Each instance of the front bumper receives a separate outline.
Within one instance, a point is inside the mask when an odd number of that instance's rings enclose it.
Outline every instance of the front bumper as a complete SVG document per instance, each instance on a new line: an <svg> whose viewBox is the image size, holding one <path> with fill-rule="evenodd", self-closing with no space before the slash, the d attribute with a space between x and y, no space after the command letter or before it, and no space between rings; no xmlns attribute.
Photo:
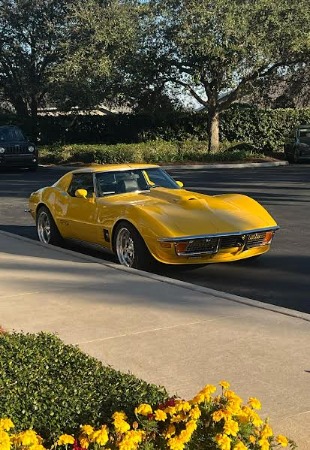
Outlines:
<svg viewBox="0 0 310 450"><path fill-rule="evenodd" d="M155 258L161 261L170 264L196 264L211 263L235 261L264 253L269 250L274 235L279 226L256 229L239 232L223 233L194 236L187 236L171 238L162 238L158 239L158 245Z"/></svg>

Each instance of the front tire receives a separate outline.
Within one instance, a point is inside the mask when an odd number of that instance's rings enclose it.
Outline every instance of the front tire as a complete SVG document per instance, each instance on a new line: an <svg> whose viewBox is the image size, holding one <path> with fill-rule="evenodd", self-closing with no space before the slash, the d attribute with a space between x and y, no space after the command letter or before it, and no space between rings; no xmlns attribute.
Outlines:
<svg viewBox="0 0 310 450"><path fill-rule="evenodd" d="M48 208L43 206L37 211L36 222L37 234L40 241L45 244L58 245L61 243L62 239L56 224Z"/></svg>
<svg viewBox="0 0 310 450"><path fill-rule="evenodd" d="M124 221L119 223L115 229L114 238L114 251L121 265L138 269L147 269L152 265L153 259L143 239L134 226L129 223Z"/></svg>

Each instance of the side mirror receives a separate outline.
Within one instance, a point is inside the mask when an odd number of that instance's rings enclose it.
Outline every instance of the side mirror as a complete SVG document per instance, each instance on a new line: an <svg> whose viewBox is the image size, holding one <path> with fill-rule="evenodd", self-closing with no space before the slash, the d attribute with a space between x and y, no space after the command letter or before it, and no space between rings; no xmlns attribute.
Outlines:
<svg viewBox="0 0 310 450"><path fill-rule="evenodd" d="M85 198L85 199L87 198L87 194L88 194L86 189L79 189L75 191L75 197L80 198Z"/></svg>
<svg viewBox="0 0 310 450"><path fill-rule="evenodd" d="M179 181L176 181L177 185L182 188L184 186L183 182Z"/></svg>

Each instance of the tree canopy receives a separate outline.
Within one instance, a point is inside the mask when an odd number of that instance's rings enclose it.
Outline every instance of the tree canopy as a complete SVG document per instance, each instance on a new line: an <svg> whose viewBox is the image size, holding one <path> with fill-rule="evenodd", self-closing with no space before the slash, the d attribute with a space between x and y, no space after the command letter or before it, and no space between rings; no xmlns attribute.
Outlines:
<svg viewBox="0 0 310 450"><path fill-rule="evenodd" d="M68 108L73 105L90 106L95 104L106 95L111 85L110 81L116 64L130 48L136 21L133 16L134 10L129 2L118 0L105 1L101 0L0 0L0 88L3 97L13 105L18 115L36 117L38 106L42 106L47 101L58 103L63 108Z"/></svg>
<svg viewBox="0 0 310 450"><path fill-rule="evenodd" d="M151 66L157 61L158 72L165 81L183 86L199 104L206 108L208 113L208 130L210 138L209 150L217 150L219 145L218 131L219 115L234 102L255 88L257 80L267 79L279 72L304 61L305 55L309 50L309 4L307 0L219 0L215 1L197 0L152 0L148 3L150 10L145 27L148 45L147 50L153 59Z"/></svg>
<svg viewBox="0 0 310 450"><path fill-rule="evenodd" d="M35 119L38 107L48 100L63 109L69 109L73 106L92 107L107 99L118 100L148 110L156 108L174 108L167 94L167 88L173 93L172 85L187 91L207 112L207 127L209 138L209 150L216 151L219 147L219 115L234 102L255 92L262 92L278 79L288 80L289 86L302 84L302 73L308 73L306 63L309 59L310 37L310 8L308 0L75 0L0 0L0 94L12 104L19 115L32 115Z"/></svg>
<svg viewBox="0 0 310 450"><path fill-rule="evenodd" d="M38 107L50 87L51 77L56 64L64 57L63 46L68 38L67 25L67 12L70 2L66 0L38 0L34 1L28 0L0 0L0 87L4 97L10 101L19 115L27 116L30 112L35 115Z"/></svg>

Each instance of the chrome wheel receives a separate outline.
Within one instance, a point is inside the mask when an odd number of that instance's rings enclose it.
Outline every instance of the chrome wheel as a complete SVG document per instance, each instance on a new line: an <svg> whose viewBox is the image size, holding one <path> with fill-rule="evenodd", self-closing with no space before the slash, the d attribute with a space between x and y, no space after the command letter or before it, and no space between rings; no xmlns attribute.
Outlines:
<svg viewBox="0 0 310 450"><path fill-rule="evenodd" d="M124 227L119 229L116 238L116 251L118 259L121 264L128 267L133 267L135 260L135 249L133 237L128 229Z"/></svg>
<svg viewBox="0 0 310 450"><path fill-rule="evenodd" d="M39 239L42 243L48 244L50 243L51 235L51 226L50 219L46 211L41 211L38 218L37 223L37 232Z"/></svg>

